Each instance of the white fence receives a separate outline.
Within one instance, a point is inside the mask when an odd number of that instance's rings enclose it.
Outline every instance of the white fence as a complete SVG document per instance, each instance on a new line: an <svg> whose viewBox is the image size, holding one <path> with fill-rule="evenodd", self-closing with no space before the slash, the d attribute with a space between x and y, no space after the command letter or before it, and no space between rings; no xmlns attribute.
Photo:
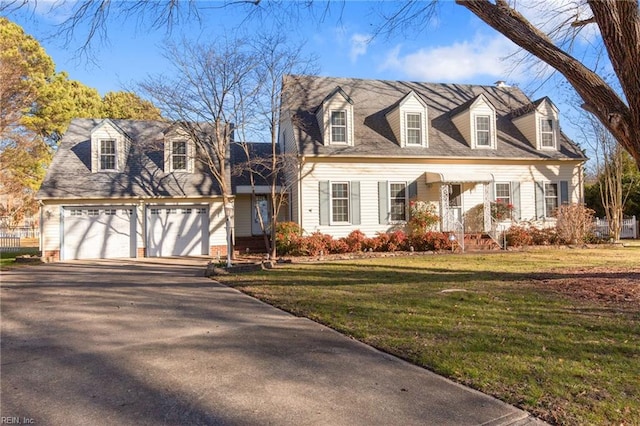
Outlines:
<svg viewBox="0 0 640 426"><path fill-rule="evenodd" d="M634 239L638 237L638 223L635 216L623 219L622 224L620 236L621 239L626 238ZM601 237L605 238L609 237L610 233L608 221L606 219L602 219L596 218L595 221L596 232L600 234Z"/></svg>
<svg viewBox="0 0 640 426"><path fill-rule="evenodd" d="M20 237L10 236L0 236L0 252L9 252L16 251L20 249Z"/></svg>

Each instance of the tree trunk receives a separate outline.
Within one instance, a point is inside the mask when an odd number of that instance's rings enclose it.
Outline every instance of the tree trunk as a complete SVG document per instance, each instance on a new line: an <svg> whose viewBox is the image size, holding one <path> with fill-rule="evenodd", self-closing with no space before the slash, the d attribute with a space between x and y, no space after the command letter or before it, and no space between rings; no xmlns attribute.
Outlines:
<svg viewBox="0 0 640 426"><path fill-rule="evenodd" d="M637 1L595 0L587 1L594 15L593 19L599 27L613 67L618 77L628 103L628 106L609 85L597 74L587 68L579 61L556 46L550 38L535 27L504 0L496 0L495 4L487 0L455 0L459 4L464 6L490 26L530 53L551 66L563 75L579 94L584 102L583 108L594 114L611 133L622 147L631 154L640 170L640 67L638 59L640 55L640 18Z"/></svg>

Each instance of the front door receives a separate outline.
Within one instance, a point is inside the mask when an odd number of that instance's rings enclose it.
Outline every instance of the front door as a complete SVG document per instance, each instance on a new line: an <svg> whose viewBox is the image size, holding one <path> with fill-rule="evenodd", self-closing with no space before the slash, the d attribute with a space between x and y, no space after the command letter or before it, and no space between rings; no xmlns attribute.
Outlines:
<svg viewBox="0 0 640 426"><path fill-rule="evenodd" d="M255 195L253 204L252 209L252 234L257 236L263 234L263 226L261 226L261 220L264 225L264 229L269 233L270 217L270 212L269 199L267 195Z"/></svg>

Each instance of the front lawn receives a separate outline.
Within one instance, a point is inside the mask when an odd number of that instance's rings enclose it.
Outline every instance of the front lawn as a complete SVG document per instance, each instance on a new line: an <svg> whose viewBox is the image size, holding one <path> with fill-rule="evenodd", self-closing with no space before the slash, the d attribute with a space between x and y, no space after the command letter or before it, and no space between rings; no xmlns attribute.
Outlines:
<svg viewBox="0 0 640 426"><path fill-rule="evenodd" d="M575 425L594 424L640 424L640 247L611 249L553 249L522 252L452 255L448 254L381 258L327 262L283 264L269 271L217 277L223 282L297 315L308 317L362 341L527 410L551 423Z"/></svg>

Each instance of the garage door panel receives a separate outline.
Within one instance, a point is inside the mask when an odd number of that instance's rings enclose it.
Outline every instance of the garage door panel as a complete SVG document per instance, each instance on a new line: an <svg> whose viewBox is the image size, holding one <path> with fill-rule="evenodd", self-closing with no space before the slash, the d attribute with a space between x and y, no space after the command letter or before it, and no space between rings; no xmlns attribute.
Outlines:
<svg viewBox="0 0 640 426"><path fill-rule="evenodd" d="M64 212L63 225L63 259L72 259L110 258L127 257L135 257L135 224L134 209L126 207L111 207L107 208L87 207L65 207Z"/></svg>
<svg viewBox="0 0 640 426"><path fill-rule="evenodd" d="M208 216L206 207L198 206L156 206L148 208L148 242L147 247L148 255L153 257L166 256L178 256L207 254L208 240Z"/></svg>

